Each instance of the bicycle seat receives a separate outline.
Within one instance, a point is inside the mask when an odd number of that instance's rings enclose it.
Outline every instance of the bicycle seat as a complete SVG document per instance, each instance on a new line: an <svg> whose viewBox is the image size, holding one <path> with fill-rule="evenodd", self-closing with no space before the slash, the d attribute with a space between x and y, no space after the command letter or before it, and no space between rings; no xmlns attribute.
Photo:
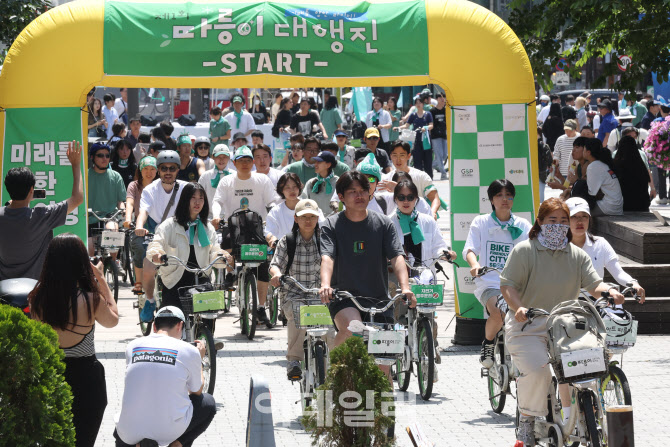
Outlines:
<svg viewBox="0 0 670 447"><path fill-rule="evenodd" d="M28 305L28 295L35 287L38 281L30 278L14 278L0 281L0 300L12 306L23 310L26 315L29 316Z"/></svg>

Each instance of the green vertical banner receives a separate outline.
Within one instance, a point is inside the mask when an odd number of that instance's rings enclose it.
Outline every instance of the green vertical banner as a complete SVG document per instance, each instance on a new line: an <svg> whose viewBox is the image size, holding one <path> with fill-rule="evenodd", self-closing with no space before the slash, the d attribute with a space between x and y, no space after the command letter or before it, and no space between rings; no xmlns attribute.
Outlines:
<svg viewBox="0 0 670 447"><path fill-rule="evenodd" d="M24 166L31 169L36 179L35 189L46 189L46 199L35 200L31 203L31 207L56 203L66 200L71 196L73 183L71 164L66 156L68 143L75 140L83 144L81 110L76 106L66 108L34 108L6 109L3 114L5 122L2 170L3 179L11 168ZM76 234L86 243L87 237L86 201L76 210L67 216L66 224L56 229L53 234L68 232ZM10 198L3 184L0 194L0 203L5 204ZM84 192L86 197L86 184L83 159L87 152L85 147L82 151L82 178L84 182Z"/></svg>
<svg viewBox="0 0 670 447"><path fill-rule="evenodd" d="M103 67L106 75L218 77L257 74L271 74L318 77L341 78L403 76L424 76L428 74L427 20L424 2L411 1L383 3L362 2L346 6L330 4L295 4L280 2L190 2L174 3L107 0L105 4Z"/></svg>
<svg viewBox="0 0 670 447"><path fill-rule="evenodd" d="M514 214L533 222L533 198L531 178L530 148L526 103L452 107L450 168L451 206L451 233L453 250L458 254L460 267L455 269L458 311L462 317L483 318L483 309L474 295L475 283L467 263L461 256L469 231L471 222L480 214L490 214L492 210L487 193L488 186L495 179L505 178L515 184L516 194L513 207ZM485 260L479 260L482 266L487 265Z"/></svg>

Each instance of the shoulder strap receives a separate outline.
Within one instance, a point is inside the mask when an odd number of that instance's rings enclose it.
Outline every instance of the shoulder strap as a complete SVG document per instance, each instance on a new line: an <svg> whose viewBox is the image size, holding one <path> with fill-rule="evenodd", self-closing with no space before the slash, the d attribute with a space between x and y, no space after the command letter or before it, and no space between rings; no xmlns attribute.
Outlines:
<svg viewBox="0 0 670 447"><path fill-rule="evenodd" d="M386 200L381 197L374 196L374 200L375 199L385 215L387 214L387 204Z"/></svg>
<svg viewBox="0 0 670 447"><path fill-rule="evenodd" d="M176 182L174 187L173 192L167 205L162 216L161 221L160 223L164 222L167 217L168 214L175 201L176 195L178 191L180 186L178 182Z"/></svg>
<svg viewBox="0 0 670 447"><path fill-rule="evenodd" d="M284 275L288 275L294 259L297 245L297 235L295 231L290 231L286 236L287 249L287 253L288 257L287 264L284 271Z"/></svg>

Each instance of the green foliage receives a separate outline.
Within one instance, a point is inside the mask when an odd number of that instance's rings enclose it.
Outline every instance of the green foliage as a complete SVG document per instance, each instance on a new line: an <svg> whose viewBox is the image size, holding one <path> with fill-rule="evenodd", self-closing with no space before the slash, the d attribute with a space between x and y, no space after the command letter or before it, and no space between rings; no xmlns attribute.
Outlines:
<svg viewBox="0 0 670 447"><path fill-rule="evenodd" d="M603 57L604 74L595 80L595 87L605 86L607 77L618 73L622 77L615 85L615 89L634 92L636 84L649 72L657 72L659 82L667 81L670 68L670 0L540 0L536 1L514 0L510 5L511 12L509 23L525 47L538 82L548 92L551 88L551 69L562 57L566 58L570 66L566 71L573 77L578 77L581 68L589 58ZM624 73L617 68L617 55L625 55L632 57L632 63ZM569 39L572 45L561 52L561 43ZM605 65L604 56L613 51L611 62Z"/></svg>
<svg viewBox="0 0 670 447"><path fill-rule="evenodd" d="M25 27L36 18L53 6L49 0L1 0L0 5L0 41L9 48L16 38ZM6 50L0 53L0 64L2 64L6 54Z"/></svg>
<svg viewBox="0 0 670 447"><path fill-rule="evenodd" d="M351 337L344 343L331 351L330 364L325 383L317 391L332 396L332 405L327 405L330 398L324 397L323 401L326 405L319 405L316 411L311 407L312 414L304 417L302 422L307 431L311 432L313 445L337 447L395 446L394 440L387 437L387 432L394 422L393 418L384 414L394 410L391 384L376 364L373 357L367 353L367 349L362 339L358 337ZM360 421L365 419L362 412L372 410L374 423L371 427L351 427L351 412L345 416L345 412L355 411L362 415L354 419ZM352 391L362 398L360 400L346 399L346 402L359 402L358 406L352 409L340 406L340 395ZM374 390L374 403L368 402L366 398L366 390ZM329 416L323 412L328 410L332 416L332 422L328 423ZM389 395L382 396L382 392Z"/></svg>
<svg viewBox="0 0 670 447"><path fill-rule="evenodd" d="M57 334L50 326L27 318L20 310L4 305L0 305L0 444L10 446L72 446L75 442L75 432L73 427L71 410L72 396L70 388L63 376L66 367L62 361L64 354L59 347Z"/></svg>

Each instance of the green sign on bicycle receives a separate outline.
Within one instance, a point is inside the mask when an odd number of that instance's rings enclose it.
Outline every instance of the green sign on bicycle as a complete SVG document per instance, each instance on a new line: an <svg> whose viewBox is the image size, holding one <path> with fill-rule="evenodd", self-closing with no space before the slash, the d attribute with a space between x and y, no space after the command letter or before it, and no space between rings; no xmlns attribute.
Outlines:
<svg viewBox="0 0 670 447"><path fill-rule="evenodd" d="M224 291L218 290L216 291L212 291L193 294L193 308L195 313L200 312L212 311L224 309L225 305L225 295Z"/></svg>
<svg viewBox="0 0 670 447"><path fill-rule="evenodd" d="M267 246L259 244L242 244L241 247L241 261L266 261L267 257Z"/></svg>
<svg viewBox="0 0 670 447"><path fill-rule="evenodd" d="M415 284L410 286L413 293L415 294L418 304L443 304L443 284L429 285L425 285Z"/></svg>
<svg viewBox="0 0 670 447"><path fill-rule="evenodd" d="M306 305L300 307L300 326L332 326L333 324L328 306L323 305Z"/></svg>

